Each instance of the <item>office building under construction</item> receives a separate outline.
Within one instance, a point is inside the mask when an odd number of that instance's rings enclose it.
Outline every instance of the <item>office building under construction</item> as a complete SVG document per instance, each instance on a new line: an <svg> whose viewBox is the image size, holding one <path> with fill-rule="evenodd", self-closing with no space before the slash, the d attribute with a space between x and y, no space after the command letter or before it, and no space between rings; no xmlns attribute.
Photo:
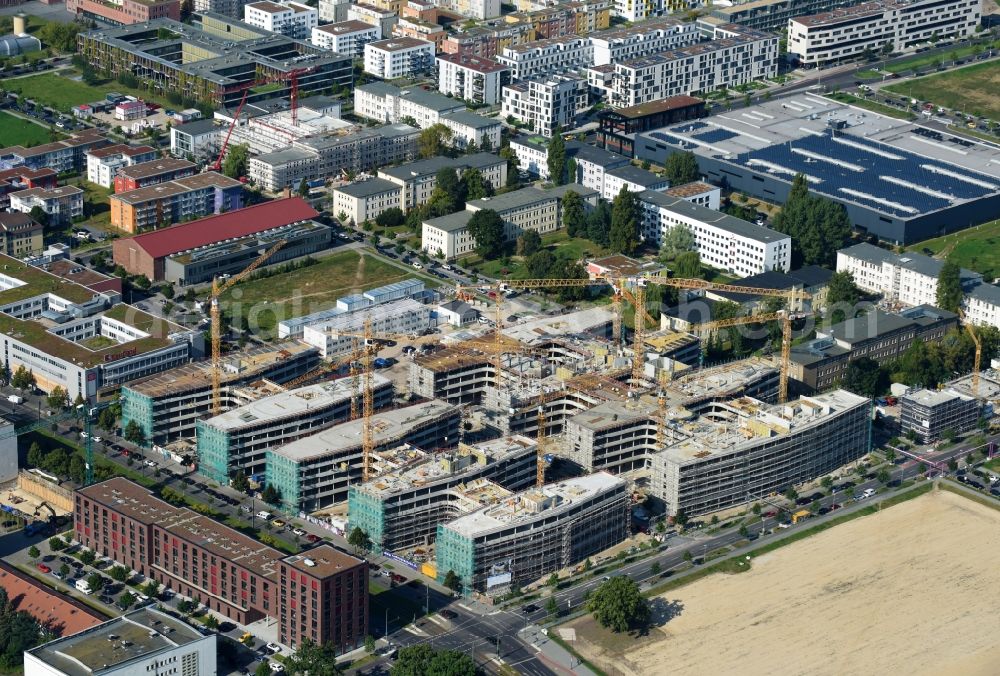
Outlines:
<svg viewBox="0 0 1000 676"><path fill-rule="evenodd" d="M414 462L395 471L382 474L366 483L351 487L348 499L349 528L359 527L366 533L378 551L388 550L398 553L408 549L430 545L435 538L437 525L509 496L510 492L527 488L536 481L536 442L523 436L513 436L470 445L460 444L457 450L433 454L423 454Z"/></svg>

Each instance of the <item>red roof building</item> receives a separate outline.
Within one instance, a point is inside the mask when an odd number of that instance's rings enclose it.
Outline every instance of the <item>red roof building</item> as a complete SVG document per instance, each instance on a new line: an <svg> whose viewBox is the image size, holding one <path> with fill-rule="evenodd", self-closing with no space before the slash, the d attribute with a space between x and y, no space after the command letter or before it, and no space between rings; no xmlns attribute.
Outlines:
<svg viewBox="0 0 1000 676"><path fill-rule="evenodd" d="M9 601L16 610L27 612L35 618L47 629L60 636L72 635L107 621L108 618L66 595L44 586L27 575L0 560L0 584L6 591Z"/></svg>
<svg viewBox="0 0 1000 676"><path fill-rule="evenodd" d="M131 238L115 240L113 244L113 258L115 263L122 266L131 274L143 274L152 281L163 280L164 258L175 254L215 244L226 240L254 235L291 224L316 218L320 214L299 196L272 201L241 209L142 234Z"/></svg>

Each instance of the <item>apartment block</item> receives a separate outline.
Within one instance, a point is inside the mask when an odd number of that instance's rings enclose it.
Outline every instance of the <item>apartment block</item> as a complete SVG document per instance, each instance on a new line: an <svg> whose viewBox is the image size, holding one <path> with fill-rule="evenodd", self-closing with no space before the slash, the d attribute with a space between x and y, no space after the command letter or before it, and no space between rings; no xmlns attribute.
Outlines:
<svg viewBox="0 0 1000 676"><path fill-rule="evenodd" d="M86 153L87 167L87 180L103 187L110 188L114 185L117 172L122 168L154 161L158 155L157 150L147 145L133 146L119 144L90 150Z"/></svg>
<svg viewBox="0 0 1000 676"><path fill-rule="evenodd" d="M174 158L164 158L120 167L114 177L114 183L115 193L120 193L177 179L193 176L198 170L197 165L184 159Z"/></svg>
<svg viewBox="0 0 1000 676"><path fill-rule="evenodd" d="M351 56L353 58L363 58L365 45L382 38L379 26L374 26L363 21L353 20L319 26L312 29L312 43L315 47Z"/></svg>
<svg viewBox="0 0 1000 676"><path fill-rule="evenodd" d="M290 1L278 3L266 1L248 3L244 7L244 22L251 26L299 40L304 40L310 37L313 29L318 25L318 11L305 4Z"/></svg>
<svg viewBox="0 0 1000 676"><path fill-rule="evenodd" d="M400 17L393 29L393 36L404 37L428 41L434 43L436 53L440 48L447 34L443 26L433 22L413 17Z"/></svg>
<svg viewBox="0 0 1000 676"><path fill-rule="evenodd" d="M44 246L43 238L44 226L31 218L29 214L18 212L0 212L0 252L8 256L21 259L33 253L41 252Z"/></svg>
<svg viewBox="0 0 1000 676"><path fill-rule="evenodd" d="M441 0L439 6L443 9L449 10L469 18L481 20L491 19L501 16L501 5L500 0Z"/></svg>
<svg viewBox="0 0 1000 676"><path fill-rule="evenodd" d="M216 158L221 145L222 127L215 124L214 120L196 120L184 124L173 126L170 131L170 142L171 154L177 157L191 158L206 163Z"/></svg>
<svg viewBox="0 0 1000 676"><path fill-rule="evenodd" d="M238 209L243 206L243 187L240 182L215 172L207 172L117 193L110 197L111 225L126 232L135 233L191 219Z"/></svg>
<svg viewBox="0 0 1000 676"><path fill-rule="evenodd" d="M589 106L589 100L587 82L584 78L572 75L556 75L545 78L521 81L504 86L502 90L501 118L511 117L520 122L527 124L529 128L545 137L551 137L556 128L574 128L577 116L585 112Z"/></svg>
<svg viewBox="0 0 1000 676"><path fill-rule="evenodd" d="M193 5L194 12L198 14L204 14L209 12L235 19L241 19L244 13L243 8L248 0L194 0Z"/></svg>
<svg viewBox="0 0 1000 676"><path fill-rule="evenodd" d="M319 0L318 7L319 21L323 23L337 23L349 20L347 15L349 10L352 6L349 0Z"/></svg>
<svg viewBox="0 0 1000 676"><path fill-rule="evenodd" d="M122 0L116 3L107 3L96 0L67 0L65 8L79 19L98 21L115 25L126 25L142 23L161 18L180 20L180 0Z"/></svg>
<svg viewBox="0 0 1000 676"><path fill-rule="evenodd" d="M47 188L53 188L58 186L57 173L53 170L48 168L38 169L32 169L23 166L0 170L0 209L7 209L9 205L9 194L21 190L40 187Z"/></svg>
<svg viewBox="0 0 1000 676"><path fill-rule="evenodd" d="M604 175L607 170L629 164L628 158L571 139L565 143L567 160L572 159L576 162L577 170L575 180L587 187L599 193L603 190ZM535 175L544 180L549 178L547 159L547 143L544 139L528 137L510 140L510 147L518 159L520 169Z"/></svg>
<svg viewBox="0 0 1000 676"><path fill-rule="evenodd" d="M1000 328L1000 288L992 284L979 284L966 293L963 308L966 317L971 323L994 326Z"/></svg>
<svg viewBox="0 0 1000 676"><path fill-rule="evenodd" d="M346 20L351 21L355 20L364 22L378 27L382 37L391 36L395 25L398 21L398 14L395 10L381 8L368 4L350 4L348 7Z"/></svg>
<svg viewBox="0 0 1000 676"><path fill-rule="evenodd" d="M359 527L369 536L375 550L399 552L410 548L430 545L436 536L437 525L479 508L485 499L510 496L509 492L529 488L536 479L536 443L524 436L512 436L472 445L460 443L455 451L436 456L414 453L418 457L397 470L380 474L370 481L350 488L348 499L349 528Z"/></svg>
<svg viewBox="0 0 1000 676"><path fill-rule="evenodd" d="M655 17L626 28L599 31L588 36L593 46L593 62L589 64L598 66L612 64L693 44L699 41L701 36L695 23L682 21L669 17Z"/></svg>
<svg viewBox="0 0 1000 676"><path fill-rule="evenodd" d="M549 76L585 68L593 65L594 55L594 46L589 38L573 35L529 42L523 44L513 45L504 49L496 60L510 68L512 80L522 80Z"/></svg>
<svg viewBox="0 0 1000 676"><path fill-rule="evenodd" d="M696 248L703 262L713 267L744 277L770 270L789 271L791 264L791 238L777 231L733 217L679 197L656 191L646 191L639 195L643 216L641 232L644 239L657 247L661 245L665 235L672 227L687 227L694 236Z"/></svg>
<svg viewBox="0 0 1000 676"><path fill-rule="evenodd" d="M333 191L333 213L337 215L343 214L354 223L359 224L369 221L373 221L382 213L392 208L402 208L402 188L396 184L380 178L374 178L341 186Z"/></svg>
<svg viewBox="0 0 1000 676"><path fill-rule="evenodd" d="M279 488L285 509L294 513L300 511L310 512L347 499L349 488L362 482L364 463L362 448L362 419L340 424L294 442L273 448L267 452L267 484ZM407 450L397 451L402 444L433 452L457 446L461 413L459 408L438 400L431 401L377 413L373 416L374 446L376 452L401 456L391 465L405 460Z"/></svg>
<svg viewBox="0 0 1000 676"><path fill-rule="evenodd" d="M934 390L920 389L906 393L900 399L900 429L905 434L914 433L921 444L931 443L951 434L959 434L975 428L981 415L981 404L976 398L950 388L943 390Z"/></svg>
<svg viewBox="0 0 1000 676"><path fill-rule="evenodd" d="M881 295L887 300L897 302L907 306L934 305L937 301L937 284L943 262L918 253L908 252L900 255L864 242L841 250L837 252L837 272L846 271L852 274L855 284L862 290ZM961 285L966 292L983 283L982 274L962 268L960 272Z"/></svg>
<svg viewBox="0 0 1000 676"><path fill-rule="evenodd" d="M54 226L65 226L84 216L84 191L74 186L61 186L50 188L31 188L14 192L9 194L10 205L9 209L13 212L30 213L32 209L36 207L40 208L47 214L50 224Z"/></svg>
<svg viewBox="0 0 1000 676"><path fill-rule="evenodd" d="M857 4L856 0L755 0L751 2L734 3L730 6L714 6L708 15L695 24L706 22L718 24L740 24L754 29L778 33L787 29L790 20L799 17Z"/></svg>
<svg viewBox="0 0 1000 676"><path fill-rule="evenodd" d="M633 193L641 193L646 191L663 192L669 187L669 182L664 178L647 170L629 164L608 170L605 174L601 193L601 197L607 201L613 201L623 188Z"/></svg>
<svg viewBox="0 0 1000 676"><path fill-rule="evenodd" d="M435 65L435 43L404 37L376 41L366 44L364 50L364 71L379 78L387 80L424 75L432 73Z"/></svg>
<svg viewBox="0 0 1000 676"><path fill-rule="evenodd" d="M0 149L0 164L6 168L24 167L34 170L49 169L59 174L70 172L84 172L87 167L86 153L90 150L111 144L99 130L91 128L73 134L70 138L27 148L23 146L12 146Z"/></svg>
<svg viewBox="0 0 1000 676"><path fill-rule="evenodd" d="M599 472L586 476L562 481L524 491L509 499L486 507L438 526L436 545L438 578L442 581L449 572L453 572L461 579L463 592L501 593L515 586L523 586L617 544L627 537L629 522L629 499L626 482L605 472Z"/></svg>
<svg viewBox="0 0 1000 676"><path fill-rule="evenodd" d="M437 58L438 72L438 89L441 93L477 104L493 105L500 102L502 87L510 82L511 69L507 66L492 60L468 55L455 55L443 54Z"/></svg>
<svg viewBox="0 0 1000 676"><path fill-rule="evenodd" d="M453 168L459 176L468 169L476 169L495 190L507 184L507 160L490 153L481 152L454 158L437 157L420 160L396 167L386 167L378 170L378 178L391 182L401 188L401 208L406 211L427 203L436 186L437 174L441 169Z"/></svg>
<svg viewBox="0 0 1000 676"><path fill-rule="evenodd" d="M502 24L495 26L478 26L451 33L441 42L441 49L442 53L471 55L487 58L496 59L506 48L516 45L524 44L536 38L535 32L531 25L523 24Z"/></svg>
<svg viewBox="0 0 1000 676"><path fill-rule="evenodd" d="M982 3L978 0L891 0L887 2L866 2L815 14L790 19L788 25L788 55L804 65L816 65L853 58L867 51L879 54L888 44L895 53L912 49L920 43L936 40L940 36L961 39L973 34L980 23Z"/></svg>

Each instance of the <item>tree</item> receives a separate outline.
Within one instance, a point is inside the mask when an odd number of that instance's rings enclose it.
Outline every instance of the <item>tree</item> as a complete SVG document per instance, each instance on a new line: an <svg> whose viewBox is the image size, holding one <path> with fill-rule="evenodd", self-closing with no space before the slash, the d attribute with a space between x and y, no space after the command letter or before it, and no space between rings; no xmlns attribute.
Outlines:
<svg viewBox="0 0 1000 676"><path fill-rule="evenodd" d="M38 548L34 544L29 548L28 553L29 557L34 560L39 558L41 554Z"/></svg>
<svg viewBox="0 0 1000 676"><path fill-rule="evenodd" d="M47 396L46 400L48 407L54 411L63 410L69 403L69 399L68 392L60 386L55 386Z"/></svg>
<svg viewBox="0 0 1000 676"><path fill-rule="evenodd" d="M880 483L884 485L888 484L891 480L891 474L888 469L882 468L876 473L876 478Z"/></svg>
<svg viewBox="0 0 1000 676"><path fill-rule="evenodd" d="M106 578L96 572L93 572L87 578L87 583L94 592L100 591L104 587Z"/></svg>
<svg viewBox="0 0 1000 676"><path fill-rule="evenodd" d="M48 228L50 223L50 216L41 206L33 206L29 212L29 215L32 220L40 224L45 228Z"/></svg>
<svg viewBox="0 0 1000 676"><path fill-rule="evenodd" d="M504 224L497 212L491 209L484 209L474 213L468 222L466 229L475 242L477 253L484 259L495 259L502 253L504 241Z"/></svg>
<svg viewBox="0 0 1000 676"><path fill-rule="evenodd" d="M843 206L824 197L809 195L808 181L803 174L797 174L793 181L788 198L783 208L772 221L774 229L792 237L792 268L797 267L801 264L814 264L834 267L836 251L840 249L850 234L850 221Z"/></svg>
<svg viewBox="0 0 1000 676"><path fill-rule="evenodd" d="M438 171L435 178L435 187L428 201L426 208L428 217L436 217L454 213L464 208L465 194L465 187L462 183L455 169L448 167Z"/></svg>
<svg viewBox="0 0 1000 676"><path fill-rule="evenodd" d="M237 178L246 175L249 156L249 146L245 144L228 145L222 166L222 173L231 178Z"/></svg>
<svg viewBox="0 0 1000 676"><path fill-rule="evenodd" d="M793 502L797 500L799 496L797 492L793 487L789 487L783 494L786 499Z"/></svg>
<svg viewBox="0 0 1000 676"><path fill-rule="evenodd" d="M845 311L843 307L837 308L838 305L847 306L853 308L860 300L861 292L855 283L853 275L849 270L832 273L828 286L826 303L828 310L832 309L830 316L832 323L838 323L853 315L853 311L849 313Z"/></svg>
<svg viewBox="0 0 1000 676"><path fill-rule="evenodd" d="M43 451L37 442L32 442L27 455L27 461L29 465L38 468L44 463L45 456Z"/></svg>
<svg viewBox="0 0 1000 676"><path fill-rule="evenodd" d="M62 563L59 568L59 572L63 579L67 579L71 572L69 565L66 563Z"/></svg>
<svg viewBox="0 0 1000 676"><path fill-rule="evenodd" d="M950 259L946 259L939 273L936 294L936 304L939 308L956 313L960 311L963 299L963 294L960 277L960 267Z"/></svg>
<svg viewBox="0 0 1000 676"><path fill-rule="evenodd" d="M875 396L881 388L882 375L879 364L869 357L862 357L848 363L841 386L845 389L859 395L871 398Z"/></svg>
<svg viewBox="0 0 1000 676"><path fill-rule="evenodd" d="M446 574L443 585L455 592L460 592L462 588L462 582L460 577L456 574L454 570L449 570Z"/></svg>
<svg viewBox="0 0 1000 676"><path fill-rule="evenodd" d="M661 572L662 568L661 564L657 561L652 564L650 568L650 575L657 575Z"/></svg>
<svg viewBox="0 0 1000 676"><path fill-rule="evenodd" d="M688 563L691 563L693 560L693 556L690 550L686 550L683 556L683 560Z"/></svg>
<svg viewBox="0 0 1000 676"><path fill-rule="evenodd" d="M279 490L275 486L268 484L263 490L261 496L266 503L273 505L277 505L280 503L281 495Z"/></svg>
<svg viewBox="0 0 1000 676"><path fill-rule="evenodd" d="M558 602L554 596L550 596L547 601L545 607L546 612L550 617L554 617L558 616L559 612L559 607Z"/></svg>
<svg viewBox="0 0 1000 676"><path fill-rule="evenodd" d="M436 123L420 132L417 143L419 155L424 159L438 156L444 153L446 147L451 144L453 136L453 131L448 127L440 123Z"/></svg>
<svg viewBox="0 0 1000 676"><path fill-rule="evenodd" d="M93 564L96 559L96 556L94 552L90 550L86 550L81 553L79 557L81 562L88 566Z"/></svg>
<svg viewBox="0 0 1000 676"><path fill-rule="evenodd" d="M135 603L136 599L135 595L130 591L125 591L119 598L118 603L121 608L126 611Z"/></svg>
<svg viewBox="0 0 1000 676"><path fill-rule="evenodd" d="M586 214L584 208L583 201L579 194L572 190L567 190L561 199L562 223L566 228L569 237L574 237L586 235Z"/></svg>
<svg viewBox="0 0 1000 676"><path fill-rule="evenodd" d="M373 636L369 635L366 635L364 641L365 651L370 654L375 652L376 648L376 642Z"/></svg>
<svg viewBox="0 0 1000 676"><path fill-rule="evenodd" d="M159 593L159 584L157 581L150 579L144 586L142 590L145 595L153 599L157 598Z"/></svg>
<svg viewBox="0 0 1000 676"><path fill-rule="evenodd" d="M669 181L671 186L675 186L696 181L700 179L700 173L695 155L689 151L676 152L667 157L664 167L666 177Z"/></svg>
<svg viewBox="0 0 1000 676"><path fill-rule="evenodd" d="M273 676L273 672L270 667L269 662L265 660L260 663L254 672L254 676Z"/></svg>
<svg viewBox="0 0 1000 676"><path fill-rule="evenodd" d="M307 182L304 176L301 180L297 191L300 196L305 197L309 192L309 187Z"/></svg>
<svg viewBox="0 0 1000 676"><path fill-rule="evenodd" d="M491 183L484 178L480 170L475 168L469 168L464 171L461 178L461 181L465 189L465 200L480 199L493 196L494 192L494 188Z"/></svg>
<svg viewBox="0 0 1000 676"><path fill-rule="evenodd" d="M378 225L384 228L396 227L404 224L405 220L405 216L402 210L398 207L391 207L378 215L375 220Z"/></svg>
<svg viewBox="0 0 1000 676"><path fill-rule="evenodd" d="M349 534L348 538L348 542L355 550L355 552L366 551L370 549L372 543L368 534L356 525Z"/></svg>
<svg viewBox="0 0 1000 676"><path fill-rule="evenodd" d="M559 582L559 577L557 573L552 573L548 579L546 584L549 586L554 587L558 586Z"/></svg>
<svg viewBox="0 0 1000 676"><path fill-rule="evenodd" d="M896 459L896 451L890 448L885 450L884 454L886 461L890 463L890 464L894 464Z"/></svg>
<svg viewBox="0 0 1000 676"><path fill-rule="evenodd" d="M67 548L67 543L63 538L59 537L51 537L48 542L49 547L53 552L57 552L62 551Z"/></svg>
<svg viewBox="0 0 1000 676"><path fill-rule="evenodd" d="M417 644L400 649L397 657L389 672L391 676L474 676L476 668L472 658L468 655L458 651L448 650L436 650L428 644Z"/></svg>
<svg viewBox="0 0 1000 676"><path fill-rule="evenodd" d="M20 365L15 372L11 379L11 386L17 389L24 390L28 390L33 389L36 385L36 380L33 371L27 369L22 365Z"/></svg>
<svg viewBox="0 0 1000 676"><path fill-rule="evenodd" d="M687 251L680 254L674 262L674 271L677 277L687 279L694 279L702 277L702 268L700 258L700 254L696 251Z"/></svg>
<svg viewBox="0 0 1000 676"><path fill-rule="evenodd" d="M121 565L115 565L108 573L112 579L118 582L125 582L130 577L128 569Z"/></svg>
<svg viewBox="0 0 1000 676"><path fill-rule="evenodd" d="M664 235L659 254L661 259L665 262L674 261L680 254L695 250L695 239L693 233L687 225L682 223L678 223L669 229Z"/></svg>
<svg viewBox="0 0 1000 676"><path fill-rule="evenodd" d="M125 440L138 446L144 446L146 442L145 433L139 424L134 420L130 420L126 426L124 432L124 438Z"/></svg>
<svg viewBox="0 0 1000 676"><path fill-rule="evenodd" d="M613 202L611 218L611 226L609 234L609 244L612 251L628 255L632 254L639 245L639 226L641 218L640 204L636 195L629 190L624 184Z"/></svg>
<svg viewBox="0 0 1000 676"><path fill-rule="evenodd" d="M830 491L833 485L833 479L829 475L822 477L821 481L821 485L825 490Z"/></svg>
<svg viewBox="0 0 1000 676"><path fill-rule="evenodd" d="M649 619L650 609L646 599L641 595L637 582L626 576L616 576L602 583L591 595L587 601L587 608L601 625L618 633L643 626Z"/></svg>
<svg viewBox="0 0 1000 676"><path fill-rule="evenodd" d="M566 171L566 157L565 142L561 132L561 128L557 125L548 144L547 153L547 167L549 172L550 180L556 185L562 185L565 183Z"/></svg>
<svg viewBox="0 0 1000 676"><path fill-rule="evenodd" d="M526 230L523 234L518 237L517 244L517 254L523 256L530 256L539 250L541 246L541 238L538 232L533 230Z"/></svg>

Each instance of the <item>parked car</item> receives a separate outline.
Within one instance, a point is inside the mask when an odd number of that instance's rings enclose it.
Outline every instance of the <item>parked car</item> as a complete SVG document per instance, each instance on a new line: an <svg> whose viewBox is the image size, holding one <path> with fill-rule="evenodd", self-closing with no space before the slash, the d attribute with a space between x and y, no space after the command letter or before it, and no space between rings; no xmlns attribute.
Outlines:
<svg viewBox="0 0 1000 676"><path fill-rule="evenodd" d="M43 563L38 563L37 566L38 570L45 574L51 573L51 568L47 565Z"/></svg>

